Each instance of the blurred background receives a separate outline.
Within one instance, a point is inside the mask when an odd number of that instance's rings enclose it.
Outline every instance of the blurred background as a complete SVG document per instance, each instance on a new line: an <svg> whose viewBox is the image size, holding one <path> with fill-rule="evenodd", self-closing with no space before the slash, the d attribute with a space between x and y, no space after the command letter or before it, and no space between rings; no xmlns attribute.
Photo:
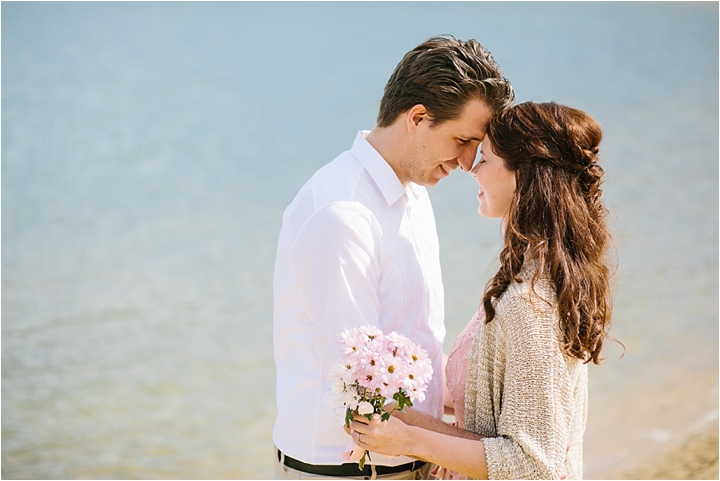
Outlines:
<svg viewBox="0 0 720 481"><path fill-rule="evenodd" d="M404 53L434 34L476 39L491 51L516 89L518 101L558 101L587 111L603 125L602 161L607 173L604 194L615 238L618 264L613 333L628 349L608 343L605 363L591 367L590 412L585 440L585 478L610 478L709 424L717 431L718 403L718 3L669 2L607 3L373 2L66 3L2 2L2 478L272 478L272 425L275 414L275 375L272 353L272 270L283 210L312 173L351 145L358 130L372 128L385 82ZM437 219L446 292L447 350L474 313L500 247L500 223L477 216L477 184L459 170L430 191Z"/></svg>

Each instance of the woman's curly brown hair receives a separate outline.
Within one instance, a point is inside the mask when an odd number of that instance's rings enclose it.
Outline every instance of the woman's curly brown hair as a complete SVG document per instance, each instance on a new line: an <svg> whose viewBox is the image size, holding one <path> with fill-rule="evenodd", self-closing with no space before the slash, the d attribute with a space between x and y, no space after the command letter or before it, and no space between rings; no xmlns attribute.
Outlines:
<svg viewBox="0 0 720 481"><path fill-rule="evenodd" d="M512 107L492 119L487 132L493 152L504 160L507 168L515 173L517 186L505 224L504 247L500 255L500 268L485 288L483 300L487 323L495 317L494 303L513 281L520 282L518 275L528 253L538 262L533 284L542 274L549 278L557 293L560 325L565 353L585 361L600 364L599 355L608 333L612 307L610 277L607 255L610 234L605 221L607 211L601 199L601 184L604 172L598 161L599 144L603 136L599 124L583 111L558 104L525 102Z"/></svg>

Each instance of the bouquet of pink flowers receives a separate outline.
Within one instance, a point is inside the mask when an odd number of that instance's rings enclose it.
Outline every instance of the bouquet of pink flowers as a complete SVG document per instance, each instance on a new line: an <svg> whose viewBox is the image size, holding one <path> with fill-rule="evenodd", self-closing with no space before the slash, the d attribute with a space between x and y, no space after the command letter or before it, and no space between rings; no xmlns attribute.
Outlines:
<svg viewBox="0 0 720 481"><path fill-rule="evenodd" d="M345 422L348 428L354 414L366 415L370 420L374 414L380 414L383 421L388 421L392 411L386 412L383 407L392 400L397 401L393 409L402 411L405 407L424 400L426 388L433 375L432 363L425 351L405 337L394 332L386 335L379 329L373 326L364 326L347 330L341 332L342 357L331 367L332 397L331 404L345 408ZM365 460L370 455L365 450L359 458L358 449L351 449L343 454L346 461L358 460L360 469L364 468Z"/></svg>

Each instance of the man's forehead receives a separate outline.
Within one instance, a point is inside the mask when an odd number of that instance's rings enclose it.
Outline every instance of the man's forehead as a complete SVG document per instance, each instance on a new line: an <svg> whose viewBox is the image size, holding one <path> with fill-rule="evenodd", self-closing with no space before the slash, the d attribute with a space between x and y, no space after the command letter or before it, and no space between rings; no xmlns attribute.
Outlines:
<svg viewBox="0 0 720 481"><path fill-rule="evenodd" d="M485 135L486 131L483 127L480 132L476 132L472 135L467 136L465 140L471 140L479 142L483 142Z"/></svg>
<svg viewBox="0 0 720 481"><path fill-rule="evenodd" d="M472 140L480 142L484 139L486 132L486 125L484 125L480 122L476 120L465 122L458 126L457 132L459 137L461 137L466 140Z"/></svg>
<svg viewBox="0 0 720 481"><path fill-rule="evenodd" d="M469 101L462 113L457 120L458 128L465 131L465 136L476 140L481 141L485 134L487 126L491 117L491 113L485 104L480 101Z"/></svg>

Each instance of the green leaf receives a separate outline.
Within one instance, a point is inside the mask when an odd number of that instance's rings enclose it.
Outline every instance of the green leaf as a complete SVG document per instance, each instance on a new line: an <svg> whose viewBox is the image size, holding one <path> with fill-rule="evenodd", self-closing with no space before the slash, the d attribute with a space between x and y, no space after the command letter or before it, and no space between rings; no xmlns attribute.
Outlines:
<svg viewBox="0 0 720 481"><path fill-rule="evenodd" d="M396 410L401 412L405 412L404 409L406 407L412 407L412 403L406 392L403 390L401 390L395 394L393 398L397 401Z"/></svg>
<svg viewBox="0 0 720 481"><path fill-rule="evenodd" d="M350 408L346 408L345 423L346 427L349 428L350 426L350 424L353 420L353 412Z"/></svg>
<svg viewBox="0 0 720 481"><path fill-rule="evenodd" d="M381 420L384 421L388 421L391 415L391 413L390 412L386 412L381 415Z"/></svg>

